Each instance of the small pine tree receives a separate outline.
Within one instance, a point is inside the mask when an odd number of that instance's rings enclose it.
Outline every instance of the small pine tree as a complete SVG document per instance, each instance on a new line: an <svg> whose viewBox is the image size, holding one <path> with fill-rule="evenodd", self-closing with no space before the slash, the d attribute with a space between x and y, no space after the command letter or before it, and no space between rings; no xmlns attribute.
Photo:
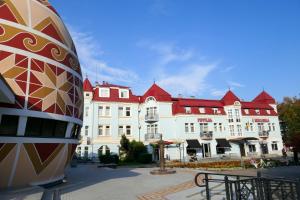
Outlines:
<svg viewBox="0 0 300 200"><path fill-rule="evenodd" d="M122 157L122 158L126 157L129 151L130 147L130 142L128 138L124 135L122 135L120 142L121 147L120 148L120 157Z"/></svg>

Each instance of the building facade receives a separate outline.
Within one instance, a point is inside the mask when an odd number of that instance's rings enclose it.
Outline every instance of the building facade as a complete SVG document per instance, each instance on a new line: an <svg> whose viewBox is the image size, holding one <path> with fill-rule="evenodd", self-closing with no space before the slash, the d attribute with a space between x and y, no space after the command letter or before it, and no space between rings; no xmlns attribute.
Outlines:
<svg viewBox="0 0 300 200"><path fill-rule="evenodd" d="M130 140L142 141L146 145L156 158L158 153L151 144L155 144L162 134L163 139L166 143L165 156L169 159L187 160L191 156L195 156L199 159L206 157L216 157L225 155L232 156L259 156L263 154L280 154L283 147L275 100L267 92L263 91L253 101L241 101L230 89L221 100L209 100L192 98L174 97L154 83L142 96L134 95L129 87L114 85L104 82L93 87L87 78L84 82L84 115L83 126L81 131L82 139L82 143L77 147L77 152L80 156L87 157L97 157L98 154L108 152L115 153L119 153L120 141L121 137L124 133Z"/></svg>

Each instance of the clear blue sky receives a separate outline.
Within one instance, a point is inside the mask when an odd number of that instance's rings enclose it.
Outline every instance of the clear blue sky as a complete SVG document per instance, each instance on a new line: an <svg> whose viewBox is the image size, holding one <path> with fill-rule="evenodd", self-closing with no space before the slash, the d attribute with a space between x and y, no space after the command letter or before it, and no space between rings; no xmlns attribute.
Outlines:
<svg viewBox="0 0 300 200"><path fill-rule="evenodd" d="M164 88L175 96L180 93L186 96L193 95L202 98L220 98L229 87L241 98L251 100L264 88L280 102L284 96L299 96L300 90L300 1L264 0L225 0L221 1L213 0L171 0L89 0L85 1L73 0L52 0L51 2L58 11L73 35L84 72L93 82L106 80L112 83L131 86L135 94L141 94L155 81Z"/></svg>

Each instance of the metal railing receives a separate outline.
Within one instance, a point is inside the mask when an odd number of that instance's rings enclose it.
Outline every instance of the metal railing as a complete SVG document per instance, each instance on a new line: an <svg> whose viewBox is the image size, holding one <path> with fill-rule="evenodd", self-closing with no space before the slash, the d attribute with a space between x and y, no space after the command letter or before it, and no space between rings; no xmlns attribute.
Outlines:
<svg viewBox="0 0 300 200"><path fill-rule="evenodd" d="M145 141L152 140L159 140L160 138L160 133L146 133L145 136Z"/></svg>
<svg viewBox="0 0 300 200"><path fill-rule="evenodd" d="M211 140L213 137L213 131L202 131L204 132L200 132L200 138L204 140Z"/></svg>
<svg viewBox="0 0 300 200"><path fill-rule="evenodd" d="M145 115L145 121L151 123L151 122L155 122L159 121L159 115L155 113L149 113Z"/></svg>
<svg viewBox="0 0 300 200"><path fill-rule="evenodd" d="M261 131L258 133L259 137L260 137L264 138L269 137L269 131Z"/></svg>
<svg viewBox="0 0 300 200"><path fill-rule="evenodd" d="M199 187L204 187L207 200L215 199L238 200L246 200L250 199L257 200L300 200L300 180L291 180L280 178L271 178L261 177L258 173L258 177L249 176L229 175L213 173L198 173L195 177L195 184Z"/></svg>

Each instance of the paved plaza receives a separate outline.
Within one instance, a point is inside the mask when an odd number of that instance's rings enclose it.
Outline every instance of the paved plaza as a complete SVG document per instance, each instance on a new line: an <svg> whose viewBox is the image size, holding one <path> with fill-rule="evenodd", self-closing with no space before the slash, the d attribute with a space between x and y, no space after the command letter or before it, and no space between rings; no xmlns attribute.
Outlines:
<svg viewBox="0 0 300 200"><path fill-rule="evenodd" d="M51 188L47 189L42 199L44 200L53 199L51 195L55 194L60 200L202 200L206 199L205 187L197 187L194 183L194 177L201 170L185 169L176 169L177 173L169 175L151 175L150 172L153 168L120 167L116 169L106 168L98 168L97 165L89 164L82 164L74 168L68 168L66 174L66 182ZM265 170L262 170L262 176L275 177L296 178L300 178L300 167L295 166L293 167L282 167ZM212 199L218 200L223 199L225 192L224 184L210 182L210 192ZM222 171L214 173L256 176L257 172L254 168L249 170ZM40 199L43 191L36 186L26 192L28 199ZM9 196L14 198L8 198L0 195L1 199L15 199L16 195L12 195L20 193L17 190ZM215 176L212 178L217 178L224 179L224 176Z"/></svg>

